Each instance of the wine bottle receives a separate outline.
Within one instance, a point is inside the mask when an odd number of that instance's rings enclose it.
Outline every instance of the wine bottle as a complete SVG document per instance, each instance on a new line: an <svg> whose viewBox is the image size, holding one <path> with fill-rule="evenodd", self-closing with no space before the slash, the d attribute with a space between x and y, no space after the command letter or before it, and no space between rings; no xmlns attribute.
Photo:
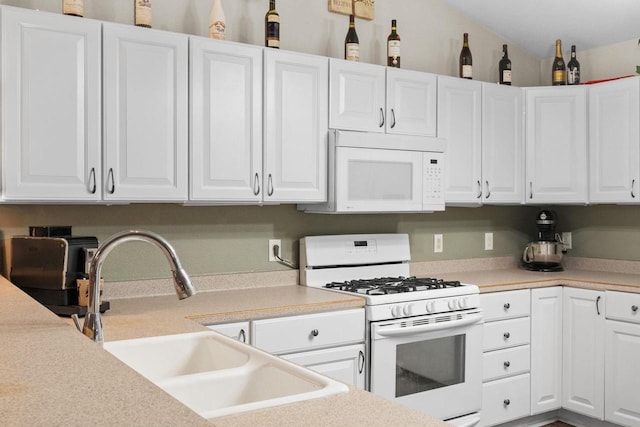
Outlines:
<svg viewBox="0 0 640 427"><path fill-rule="evenodd" d="M269 9L265 16L265 46L272 48L280 48L280 38L279 29L280 21L279 14L276 10L276 4L275 0L269 0Z"/></svg>
<svg viewBox="0 0 640 427"><path fill-rule="evenodd" d="M499 83L506 85L511 85L512 80L511 69L511 61L508 56L508 51L507 44L503 44L503 56L499 63Z"/></svg>
<svg viewBox="0 0 640 427"><path fill-rule="evenodd" d="M461 78L472 79L472 57L471 52L469 46L468 37L468 33L464 33L463 38L463 46L460 54L459 65L459 75Z"/></svg>
<svg viewBox="0 0 640 427"><path fill-rule="evenodd" d="M567 84L572 85L578 85L580 82L580 64L576 57L576 49L575 45L571 45L571 58L567 65Z"/></svg>
<svg viewBox="0 0 640 427"><path fill-rule="evenodd" d="M397 33L397 21L393 18L391 25L391 32L387 40L387 66L393 67L400 68L400 43L401 45L400 37Z"/></svg>
<svg viewBox="0 0 640 427"><path fill-rule="evenodd" d="M134 0L134 9L135 25L143 27L151 28L152 24L152 0Z"/></svg>
<svg viewBox="0 0 640 427"><path fill-rule="evenodd" d="M77 16L82 17L84 12L84 4L83 0L63 0L62 4L63 14Z"/></svg>
<svg viewBox="0 0 640 427"><path fill-rule="evenodd" d="M347 34L345 40L345 54L344 59L352 61L359 61L359 40L356 32L355 25L355 18L353 14L351 14L349 20L349 26Z"/></svg>
<svg viewBox="0 0 640 427"><path fill-rule="evenodd" d="M552 67L552 85L566 85L566 68L565 63L562 56L561 41L559 38L556 42L556 51L555 56Z"/></svg>
<svg viewBox="0 0 640 427"><path fill-rule="evenodd" d="M209 37L217 39L224 40L226 36L226 19L222 5L221 0L213 0L213 3L210 15L209 26Z"/></svg>

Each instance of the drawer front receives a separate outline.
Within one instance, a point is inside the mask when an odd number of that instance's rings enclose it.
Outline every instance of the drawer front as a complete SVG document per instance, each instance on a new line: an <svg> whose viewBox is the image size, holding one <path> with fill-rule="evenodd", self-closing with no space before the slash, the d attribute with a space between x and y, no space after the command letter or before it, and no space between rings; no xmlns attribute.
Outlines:
<svg viewBox="0 0 640 427"><path fill-rule="evenodd" d="M311 314L307 315L258 320L252 322L251 329L251 336L252 344L256 347L275 354L280 354L339 345L359 343L364 341L365 322L363 309Z"/></svg>
<svg viewBox="0 0 640 427"><path fill-rule="evenodd" d="M529 372L530 368L530 345L525 345L516 347L488 352L484 353L483 358L483 381L485 382L505 377L512 376Z"/></svg>
<svg viewBox="0 0 640 427"><path fill-rule="evenodd" d="M606 318L611 319L635 323L640 323L640 293L631 293L611 291L606 291L605 297L606 311L605 309Z"/></svg>
<svg viewBox="0 0 640 427"><path fill-rule="evenodd" d="M530 415L530 374L525 374L489 382L483 384L483 402L481 414L481 425L486 426L494 425L528 416Z"/></svg>
<svg viewBox="0 0 640 427"><path fill-rule="evenodd" d="M512 319L500 321L490 322L484 324L484 351L488 351L522 345L530 343L530 317L524 317L522 318Z"/></svg>
<svg viewBox="0 0 640 427"><path fill-rule="evenodd" d="M530 291L526 289L524 290L510 291L490 293L480 295L480 304L484 311L484 316L485 322L495 320L503 319L526 316L530 315Z"/></svg>

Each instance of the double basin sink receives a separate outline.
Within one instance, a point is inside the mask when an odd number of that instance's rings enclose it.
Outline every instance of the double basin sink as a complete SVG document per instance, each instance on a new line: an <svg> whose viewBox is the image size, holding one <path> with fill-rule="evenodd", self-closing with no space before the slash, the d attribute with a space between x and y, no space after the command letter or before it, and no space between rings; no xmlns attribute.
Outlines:
<svg viewBox="0 0 640 427"><path fill-rule="evenodd" d="M213 331L199 332L108 342L103 345L106 350L204 418L208 419L297 402L347 392L349 388L344 384L242 343Z"/></svg>

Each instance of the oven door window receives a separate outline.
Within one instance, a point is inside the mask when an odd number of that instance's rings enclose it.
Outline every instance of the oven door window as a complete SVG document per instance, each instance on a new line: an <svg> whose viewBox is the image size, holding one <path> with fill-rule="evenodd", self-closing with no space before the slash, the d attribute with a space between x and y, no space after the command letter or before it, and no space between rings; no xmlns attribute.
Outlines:
<svg viewBox="0 0 640 427"><path fill-rule="evenodd" d="M458 384L465 382L465 334L458 335L396 345L396 388L396 398Z"/></svg>

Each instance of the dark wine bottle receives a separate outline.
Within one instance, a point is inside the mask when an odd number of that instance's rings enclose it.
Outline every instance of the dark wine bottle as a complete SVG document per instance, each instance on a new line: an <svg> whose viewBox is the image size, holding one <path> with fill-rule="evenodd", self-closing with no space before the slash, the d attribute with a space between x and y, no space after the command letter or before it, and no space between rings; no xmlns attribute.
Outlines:
<svg viewBox="0 0 640 427"><path fill-rule="evenodd" d="M270 0L269 9L265 16L265 46L272 48L280 48L280 38L279 29L280 21L279 14L276 9L275 0Z"/></svg>
<svg viewBox="0 0 640 427"><path fill-rule="evenodd" d="M352 61L359 61L359 41L358 36L356 32L355 25L355 18L353 14L351 14L349 20L349 26L347 34L345 40L345 50L344 59Z"/></svg>
<svg viewBox="0 0 640 427"><path fill-rule="evenodd" d="M400 43L401 45L400 37L397 32L397 21L393 18L391 25L391 32L387 40L387 66L393 67L400 68Z"/></svg>
<svg viewBox="0 0 640 427"><path fill-rule="evenodd" d="M571 49L571 58L567 65L567 85L578 85L580 82L580 64L576 57L576 46L572 44Z"/></svg>
<svg viewBox="0 0 640 427"><path fill-rule="evenodd" d="M562 56L561 41L559 38L556 42L556 51L555 56L552 67L552 85L566 85L566 68L565 63Z"/></svg>
<svg viewBox="0 0 640 427"><path fill-rule="evenodd" d="M462 78L472 79L472 57L471 52L469 46L468 37L468 33L464 33L463 37L463 46L460 54L459 65L459 76Z"/></svg>
<svg viewBox="0 0 640 427"><path fill-rule="evenodd" d="M499 63L499 83L506 85L511 85L512 79L511 61L508 56L508 51L507 44L503 44L503 56Z"/></svg>

